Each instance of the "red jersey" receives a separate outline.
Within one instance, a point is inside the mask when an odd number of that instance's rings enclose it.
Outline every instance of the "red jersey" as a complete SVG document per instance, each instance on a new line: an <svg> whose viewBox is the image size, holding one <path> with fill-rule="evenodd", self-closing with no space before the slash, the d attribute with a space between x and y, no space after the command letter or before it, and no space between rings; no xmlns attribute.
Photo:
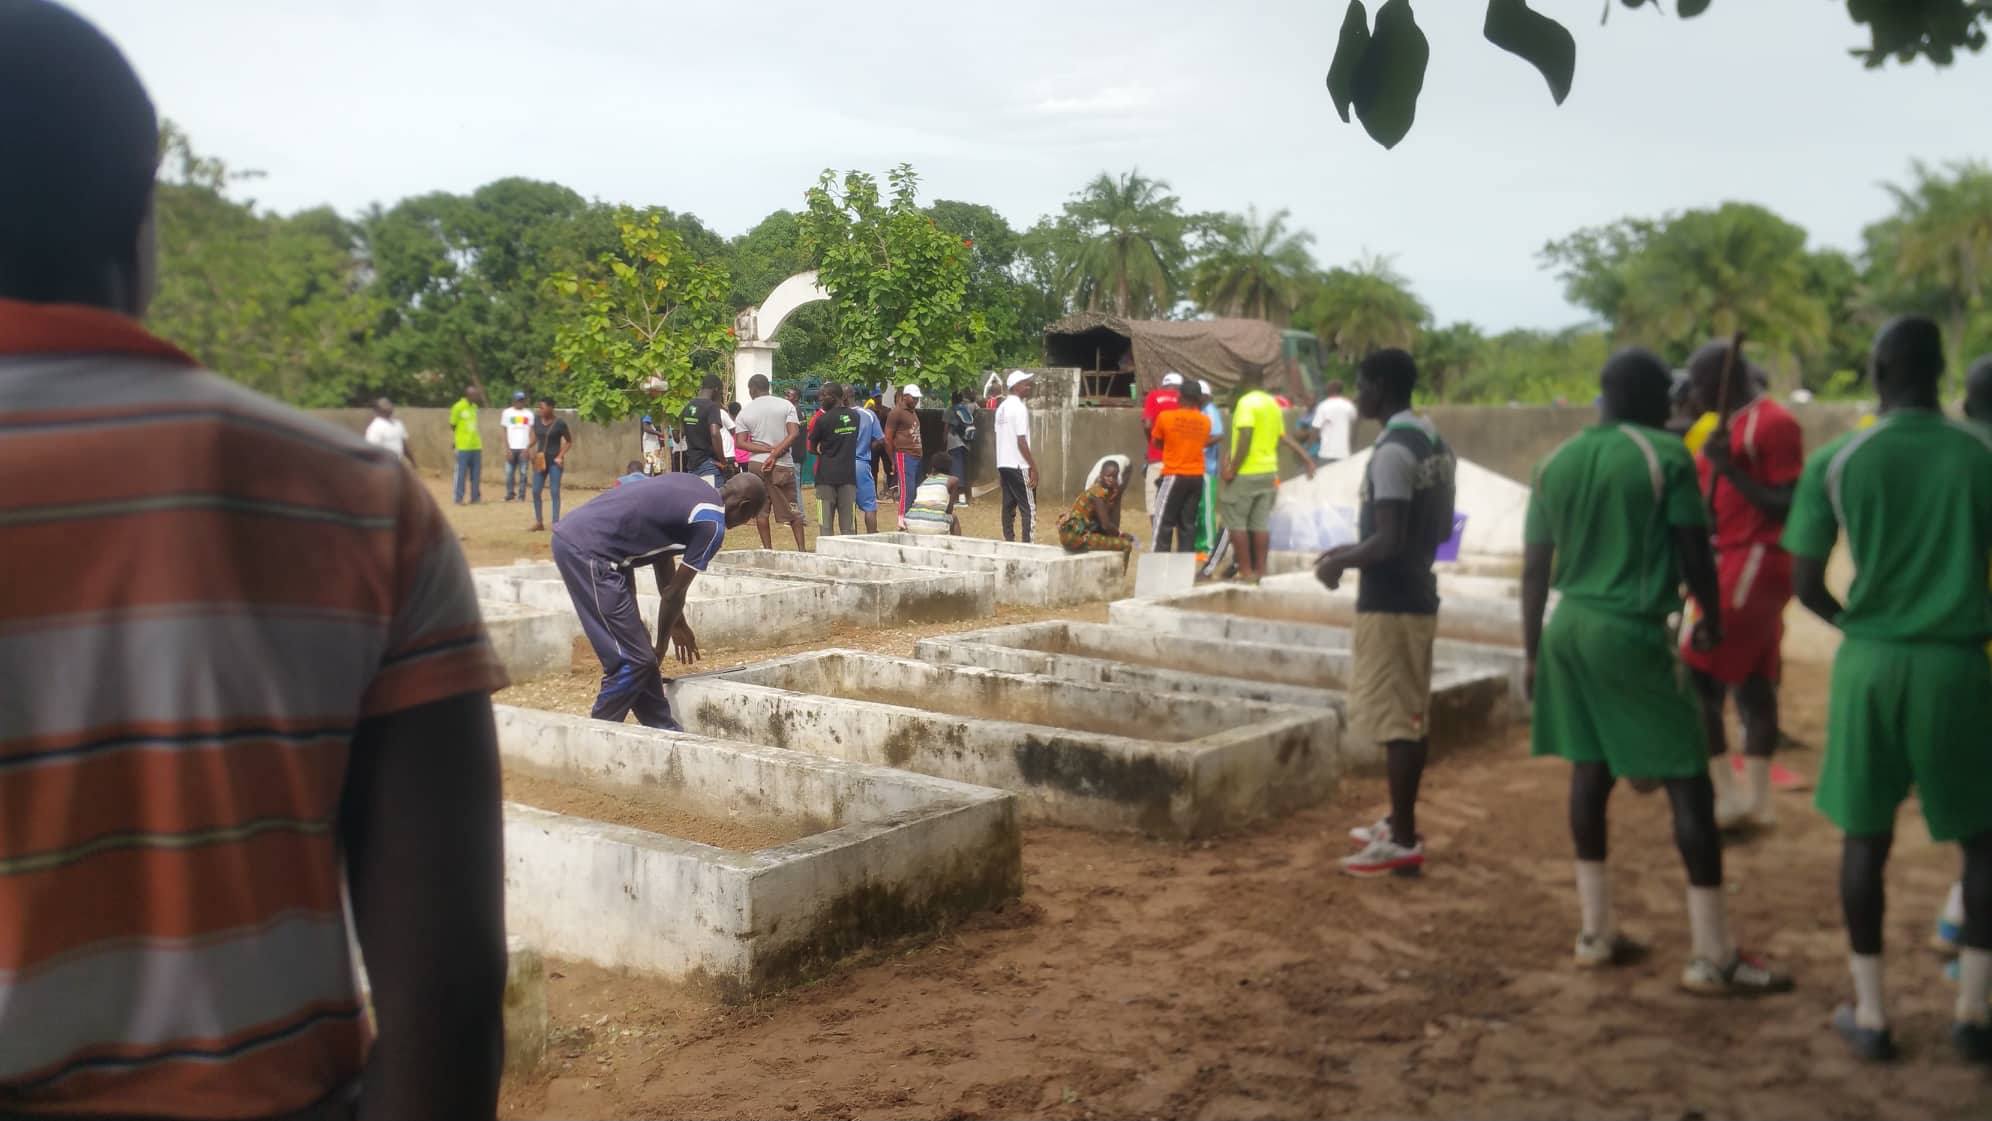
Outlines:
<svg viewBox="0 0 1992 1121"><path fill-rule="evenodd" d="M1775 401L1762 394L1731 415L1728 427L1731 458L1737 469L1764 486L1787 486L1798 482L1804 467L1803 436L1795 417ZM1736 487L1725 480L1716 484L1713 505L1716 550L1734 550L1757 544L1777 547L1784 525L1761 512ZM1697 454L1696 463L1703 494L1707 494L1712 467L1705 455Z"/></svg>
<svg viewBox="0 0 1992 1121"><path fill-rule="evenodd" d="M1159 462L1162 458L1162 448L1159 440L1153 438L1153 424L1159 415L1178 408L1180 395L1176 387L1170 386L1156 389L1147 394L1143 403L1142 413L1145 426L1150 430L1151 438L1148 445L1146 458L1148 462Z"/></svg>

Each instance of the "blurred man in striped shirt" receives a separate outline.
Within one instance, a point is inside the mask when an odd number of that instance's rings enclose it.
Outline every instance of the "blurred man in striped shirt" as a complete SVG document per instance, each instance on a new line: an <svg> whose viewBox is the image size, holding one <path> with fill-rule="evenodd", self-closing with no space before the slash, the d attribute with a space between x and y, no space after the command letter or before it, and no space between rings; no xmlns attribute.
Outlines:
<svg viewBox="0 0 1992 1121"><path fill-rule="evenodd" d="M393 455L220 379L137 323L152 290L152 180L159 148L154 111L130 66L94 28L46 0L0 0L0 469L10 481L0 501L7 548L0 558L0 1114L237 1118L490 1117L495 1107L504 965L497 762L488 693L503 685L455 539L416 477ZM348 892L378 1018L371 1050L350 954L342 892ZM122 466L133 445L148 449L143 472Z"/></svg>

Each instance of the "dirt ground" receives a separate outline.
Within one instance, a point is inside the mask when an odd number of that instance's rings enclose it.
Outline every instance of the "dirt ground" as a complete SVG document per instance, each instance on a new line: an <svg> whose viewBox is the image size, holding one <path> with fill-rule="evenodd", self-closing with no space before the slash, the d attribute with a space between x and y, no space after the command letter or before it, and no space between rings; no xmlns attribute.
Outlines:
<svg viewBox="0 0 1992 1121"><path fill-rule="evenodd" d="M659 801L646 787L614 788L581 784L507 768L503 776L503 796L506 800L595 821L622 825L731 850L747 852L783 844L804 835L799 823L784 825L765 821L734 820Z"/></svg>
<svg viewBox="0 0 1992 1121"><path fill-rule="evenodd" d="M1612 860L1621 925L1654 945L1649 961L1616 972L1581 973L1568 960L1577 918L1565 814L1566 767L1528 758L1524 729L1435 760L1420 811L1432 860L1423 879L1356 882L1334 874L1348 826L1376 818L1385 800L1380 777L1351 777L1331 802L1250 832L1187 846L1044 826L1025 830L1023 899L937 936L873 949L790 991L734 1008L701 1003L666 985L572 963L551 963L552 1048L539 1075L506 1083L501 1110L506 1118L783 1117L1128 1117L1959 1118L1992 1116L1992 1083L1952 1058L1946 1036L1952 992L1923 943L1956 866L1955 853L1932 846L1908 808L1891 869L1890 1000L1905 1061L1883 1070L1853 1064L1825 1024L1847 988L1836 893L1837 837L1801 794L1780 795L1780 828L1732 845L1725 856L1738 937L1795 971L1797 993L1758 1001L1712 1002L1680 993L1674 983L1687 951L1684 888L1663 798L1621 790L1614 800ZM841 633L819 643L714 657L702 669L826 645L908 654L919 636L1049 616L1104 619L1103 604L1066 612L1005 611L992 621ZM475 564L545 554L544 537L506 528L510 507L454 510ZM1827 667L1793 663L1783 695L1788 732L1802 744L1822 743ZM500 700L584 712L599 672L585 667L571 676L514 688ZM1817 753L1800 749L1783 760L1809 774Z"/></svg>

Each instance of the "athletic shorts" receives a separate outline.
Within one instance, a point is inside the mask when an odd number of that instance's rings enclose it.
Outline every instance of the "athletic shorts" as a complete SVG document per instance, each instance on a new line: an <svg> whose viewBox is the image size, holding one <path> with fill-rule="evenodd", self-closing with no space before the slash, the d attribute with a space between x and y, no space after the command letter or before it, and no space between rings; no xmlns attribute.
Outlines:
<svg viewBox="0 0 1992 1121"><path fill-rule="evenodd" d="M1353 629L1352 669L1348 700L1351 731L1377 743L1424 740L1429 732L1430 689L1437 619L1435 615L1358 612Z"/></svg>
<svg viewBox="0 0 1992 1121"><path fill-rule="evenodd" d="M1992 758L1986 751L1988 729L1992 729L1992 667L1983 648L1975 645L1876 641L1844 637L1834 661L1828 711L1827 742L1814 800L1822 813L1849 835L1870 836L1892 832L1898 807L1914 787L1933 841L1964 841L1992 828Z"/></svg>
<svg viewBox="0 0 1992 1121"><path fill-rule="evenodd" d="M1706 772L1709 756L1698 702L1665 622L1604 611L1564 598L1546 623L1537 659L1531 736L1533 756L1558 756L1574 763L1606 763L1616 778L1660 780L1693 778Z"/></svg>
<svg viewBox="0 0 1992 1121"><path fill-rule="evenodd" d="M1227 528L1234 531L1267 532L1277 489L1277 477L1273 475L1241 475L1222 485L1222 517Z"/></svg>
<svg viewBox="0 0 1992 1121"><path fill-rule="evenodd" d="M872 463L859 459L856 481L857 494L856 501L856 509L862 512L875 513L877 508L876 480L874 476Z"/></svg>
<svg viewBox="0 0 1992 1121"><path fill-rule="evenodd" d="M1791 557L1782 549L1772 545L1758 544L1723 553L1718 564L1724 641L1709 651L1696 651L1691 648L1693 605L1690 600L1688 618L1681 628L1681 658L1687 665L1727 685L1738 685L1752 679L1779 681L1784 612L1792 596Z"/></svg>

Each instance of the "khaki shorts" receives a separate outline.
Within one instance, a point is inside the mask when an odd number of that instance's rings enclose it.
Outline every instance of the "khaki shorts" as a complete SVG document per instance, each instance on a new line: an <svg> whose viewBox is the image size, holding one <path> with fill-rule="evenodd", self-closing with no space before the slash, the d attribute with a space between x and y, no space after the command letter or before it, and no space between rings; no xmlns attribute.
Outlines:
<svg viewBox="0 0 1992 1121"><path fill-rule="evenodd" d="M790 525L800 523L805 515L796 508L794 500L796 475L794 467L776 466L761 474L766 486L768 501L765 511L775 524Z"/></svg>
<svg viewBox="0 0 1992 1121"><path fill-rule="evenodd" d="M1273 475L1241 475L1222 485L1220 500L1222 516L1226 527L1233 531L1268 532L1277 489L1277 477Z"/></svg>
<svg viewBox="0 0 1992 1121"><path fill-rule="evenodd" d="M1430 696L1436 615L1357 613L1353 630L1353 669L1349 692L1349 722L1352 732L1378 743L1422 740L1428 737Z"/></svg>

